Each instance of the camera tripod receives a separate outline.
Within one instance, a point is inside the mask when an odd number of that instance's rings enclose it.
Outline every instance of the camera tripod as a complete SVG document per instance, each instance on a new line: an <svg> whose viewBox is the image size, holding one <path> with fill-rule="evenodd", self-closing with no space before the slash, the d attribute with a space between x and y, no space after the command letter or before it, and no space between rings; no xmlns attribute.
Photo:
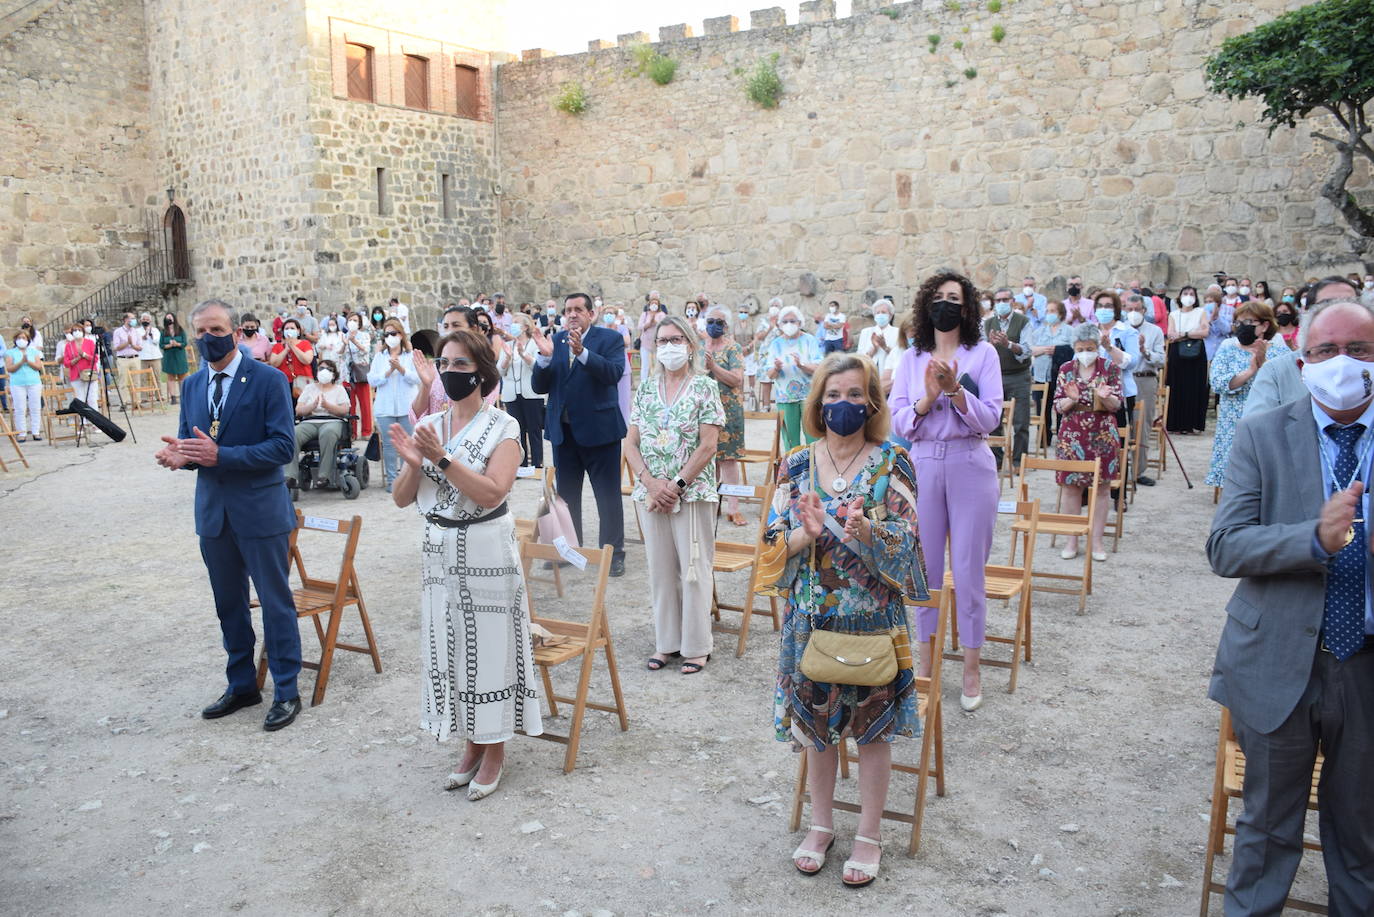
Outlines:
<svg viewBox="0 0 1374 917"><path fill-rule="evenodd" d="M100 382L104 382L104 377L107 372L112 380L109 386L101 385L100 397L104 399L106 417L111 414L110 387L119 397L120 407L129 433L135 444L137 442L128 408L128 400L120 382L118 364L105 341L103 335L92 329L94 339L96 371L102 375ZM88 444L90 435L85 426L86 422L84 415L78 415L76 432L78 444L82 435L86 436ZM85 393L89 395L89 385Z"/></svg>

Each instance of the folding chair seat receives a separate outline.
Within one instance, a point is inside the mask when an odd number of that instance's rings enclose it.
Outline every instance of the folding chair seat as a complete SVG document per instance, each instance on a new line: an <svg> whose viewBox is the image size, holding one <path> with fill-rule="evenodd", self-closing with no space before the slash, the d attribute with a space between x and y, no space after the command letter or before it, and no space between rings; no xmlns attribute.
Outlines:
<svg viewBox="0 0 1374 917"><path fill-rule="evenodd" d="M718 583L713 583L713 591L711 612L716 624L715 629L738 636L736 656L741 658L745 652L752 616L759 615L771 618L774 631L779 631L781 624L777 597L769 597L769 610L754 609L760 566L760 554L775 486L770 475L770 482L762 486L742 485L721 485L721 493L728 493L728 488L739 488L734 495L745 501L756 502L760 505L760 518L753 543L716 541L713 565L713 573L732 573L751 570L746 592L740 605L721 602L718 595ZM743 615L737 628L721 624L721 610L739 612Z"/></svg>
<svg viewBox="0 0 1374 917"><path fill-rule="evenodd" d="M1022 503L1030 502L1027 472L1035 470L1091 474L1086 515L1075 513L1040 513L1038 519L1038 535L1050 535L1052 540L1062 536L1090 539L1092 515L1098 498L1099 462L1055 459L1039 459L1025 455L1021 466L1018 500ZM1086 598L1092 591L1092 553L1090 542L1083 545L1084 568L1082 575L1032 571L1034 590L1079 596L1079 614L1084 613L1086 606ZM1027 545L1029 540L1029 520L1019 519L1012 524L1008 565L1015 566L1018 547ZM1058 582L1070 582L1079 584L1077 588L1053 585Z"/></svg>
<svg viewBox="0 0 1374 917"><path fill-rule="evenodd" d="M919 849L929 781L935 781L936 796L945 796L941 686L942 656L938 650L943 644L950 615L952 593L946 589L930 589L930 599L924 602L906 605L908 609L919 607L938 607L937 627L930 640L932 670L929 678L916 678L918 714L923 727L917 764L909 764L892 761L893 772L916 775L916 783L913 803L910 812L884 808L881 818L911 825L908 854L913 857ZM800 829L803 805L812 802L807 789L808 755L801 753L794 787L789 831ZM857 751L850 750L847 738L839 746L839 770L842 778L849 778L849 765L858 761ZM834 799L833 808L857 814L862 808L855 802Z"/></svg>
<svg viewBox="0 0 1374 917"><path fill-rule="evenodd" d="M1016 623L1012 636L985 633L985 642L1011 646L1010 660L991 659L984 655L980 657L980 665L1011 669L1007 693L1015 693L1021 660L1030 662L1032 657L1032 603L1033 587L1032 574L1034 554L1040 523L1040 504L1039 500L1027 503L1017 503L1006 511L1026 525L1027 537L1022 567L986 564L984 593L987 599L998 599L1008 603L1016 601ZM943 655L947 659L961 661L957 617L950 621L950 650ZM958 598L952 571L946 570L945 589Z"/></svg>
<svg viewBox="0 0 1374 917"><path fill-rule="evenodd" d="M1211 894L1225 894L1226 882L1213 878L1216 858L1224 853L1225 837L1236 833L1235 825L1229 818L1231 799L1242 799L1246 761L1234 733L1228 708L1223 707L1221 713L1207 842L1204 857L1204 872L1200 916L1208 917ZM1317 809L1318 792L1324 756L1318 753L1311 780L1307 809L1313 811ZM1311 913L1326 914L1328 910L1325 904L1290 897L1285 901L1286 907ZM1322 847L1320 843L1303 839L1304 850L1321 852Z"/></svg>
<svg viewBox="0 0 1374 917"><path fill-rule="evenodd" d="M6 412L0 411L0 438L7 438L14 450L18 458L26 468L30 466L18 442L18 434L13 430ZM0 471L9 471L8 464L0 457Z"/></svg>
<svg viewBox="0 0 1374 917"><path fill-rule="evenodd" d="M370 655L376 673L380 674L382 670L377 646L360 588L354 562L362 521L359 515L347 520L307 516L296 510L296 525L289 537L289 559L300 580L300 587L292 592L298 618L311 617L322 648L319 662L302 661L302 667L316 670L317 676L310 706L321 704L325 694L335 651L343 650ZM347 536L337 579L332 581L310 578L299 545L299 534L304 529ZM338 642L338 632L345 610L356 605L367 642L366 647ZM264 686L269 668L265 645L260 651L257 678L259 690ZM328 626L321 625L320 615L328 615ZM250 607L259 607L259 600L253 599Z"/></svg>
<svg viewBox="0 0 1374 917"><path fill-rule="evenodd" d="M558 716L558 703L572 704L572 714L567 735L559 735L546 730L538 737L566 745L563 773L570 773L575 767L585 713L588 708L617 714L622 733L628 730L628 719L615 660L613 643L605 608L605 595L613 551L609 545L598 549L572 548L592 565L589 570L596 582L589 619L585 623L545 617L536 614L534 597L529 593L531 620L555 635L567 638L562 643L534 647L533 661L540 669L551 719ZM598 649L604 652L614 700L614 706L590 701L588 695L591 675ZM557 694L550 673L557 666L580 659L580 665L576 691L572 696ZM525 541L519 544L521 562L527 579L532 562L543 560L557 561L562 557L554 546Z"/></svg>

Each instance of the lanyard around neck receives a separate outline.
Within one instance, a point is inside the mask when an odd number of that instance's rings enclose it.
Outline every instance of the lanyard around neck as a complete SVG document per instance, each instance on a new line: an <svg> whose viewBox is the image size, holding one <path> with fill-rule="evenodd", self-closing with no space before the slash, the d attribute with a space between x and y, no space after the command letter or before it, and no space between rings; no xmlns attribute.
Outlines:
<svg viewBox="0 0 1374 917"><path fill-rule="evenodd" d="M1362 434L1354 469L1349 480L1340 487L1335 474L1334 465L1328 454L1325 442L1320 443L1319 452L1323 470L1327 479L1331 482L1330 494L1334 494L1339 491L1347 490L1355 481L1363 478L1363 474L1371 454L1374 450L1374 434L1367 428ZM1326 428L1322 427L1319 431L1319 437L1324 437L1337 447L1339 456L1339 445L1326 432Z"/></svg>

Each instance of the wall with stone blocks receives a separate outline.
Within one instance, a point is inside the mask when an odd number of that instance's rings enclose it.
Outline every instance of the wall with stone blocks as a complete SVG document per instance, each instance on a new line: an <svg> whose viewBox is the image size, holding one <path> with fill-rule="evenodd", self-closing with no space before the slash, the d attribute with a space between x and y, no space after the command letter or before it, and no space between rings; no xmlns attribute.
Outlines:
<svg viewBox="0 0 1374 917"><path fill-rule="evenodd" d="M786 26L782 9L756 11L746 32L715 23L710 37L675 39L655 46L680 62L675 81L664 87L635 74L631 44L649 36L621 35L620 47L505 64L497 73L505 285L519 299L598 284L609 298L631 301L653 286L676 300L702 289L724 302L806 291L856 302L881 291L908 303L921 278L942 264L962 268L984 286L1033 273L1043 280L1076 272L1099 282L1136 275L1176 285L1221 269L1277 279L1308 276L1352 261L1345 225L1317 193L1331 157L1306 127L1266 137L1251 105L1236 105L1206 93L1201 64L1220 41L1301 4L1301 0L1008 2L995 16L982 4L855 2L855 16L834 21L832 3L804 3L803 24ZM784 89L780 107L764 111L745 98L742 75L775 53ZM591 108L576 118L552 109L559 87L571 81L586 87ZM1001 44L990 37L998 24L1006 30Z"/></svg>
<svg viewBox="0 0 1374 917"><path fill-rule="evenodd" d="M63 0L28 9L32 17L16 15L6 24L14 29L0 38L0 168L0 332L8 336L22 312L40 324L75 305L90 292L144 258L145 219L164 198L152 175L149 130L149 77L146 59L141 0Z"/></svg>

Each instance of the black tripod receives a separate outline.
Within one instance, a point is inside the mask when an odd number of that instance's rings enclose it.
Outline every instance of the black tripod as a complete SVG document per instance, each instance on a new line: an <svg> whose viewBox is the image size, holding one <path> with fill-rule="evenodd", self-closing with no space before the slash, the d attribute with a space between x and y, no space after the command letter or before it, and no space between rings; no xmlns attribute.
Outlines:
<svg viewBox="0 0 1374 917"><path fill-rule="evenodd" d="M96 351L96 367L93 371L100 374L100 382L104 381L105 374L109 373L115 393L119 396L121 410L129 433L137 444L137 437L133 430L125 393L120 385L118 365L103 336L103 329L93 328L91 333L94 339ZM77 424L77 443L82 435L86 435L89 445L89 434L85 429L85 416L79 414ZM109 386L102 386L107 415L110 407ZM89 395L89 386L86 393Z"/></svg>

